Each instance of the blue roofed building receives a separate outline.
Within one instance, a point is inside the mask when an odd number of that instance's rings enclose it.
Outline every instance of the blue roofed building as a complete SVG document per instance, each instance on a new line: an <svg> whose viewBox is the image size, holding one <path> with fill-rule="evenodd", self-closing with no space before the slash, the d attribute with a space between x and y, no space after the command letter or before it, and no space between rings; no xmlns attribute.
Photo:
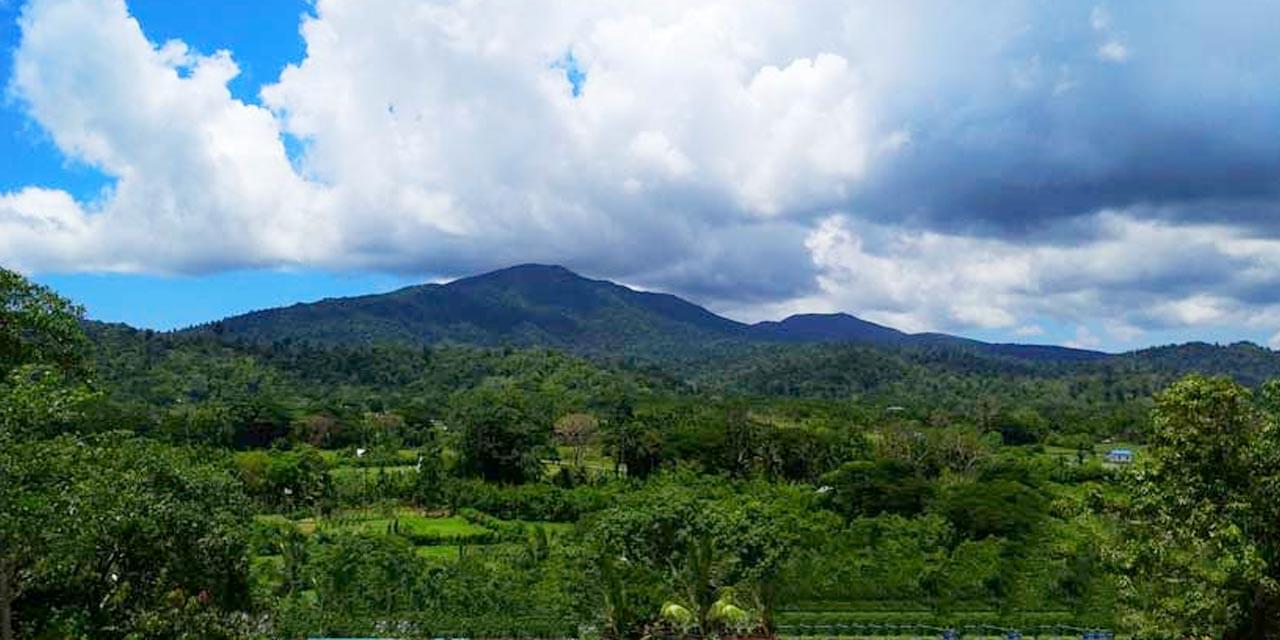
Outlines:
<svg viewBox="0 0 1280 640"><path fill-rule="evenodd" d="M1116 448L1111 450L1105 455L1108 462L1119 464L1128 464L1133 462L1135 455L1131 449L1123 448Z"/></svg>

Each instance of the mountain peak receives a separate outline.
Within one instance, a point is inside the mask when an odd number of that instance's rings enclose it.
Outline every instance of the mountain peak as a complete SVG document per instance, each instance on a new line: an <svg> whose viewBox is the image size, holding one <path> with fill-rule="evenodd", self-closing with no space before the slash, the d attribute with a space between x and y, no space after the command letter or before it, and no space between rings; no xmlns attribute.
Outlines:
<svg viewBox="0 0 1280 640"><path fill-rule="evenodd" d="M846 341L884 343L898 343L907 336L895 329L864 320L842 312L835 313L816 313L796 314L779 321L760 322L752 327L757 335L770 340L809 342L813 341L828 342L842 342Z"/></svg>
<svg viewBox="0 0 1280 640"><path fill-rule="evenodd" d="M532 274L555 275L569 275L579 277L583 277L578 274L565 267L560 265L536 263L524 263L496 270L484 275L490 275L502 273L519 273Z"/></svg>
<svg viewBox="0 0 1280 640"><path fill-rule="evenodd" d="M467 279L476 278L486 278L497 275L572 275L582 279L582 276L560 265L545 265L538 262L525 262L525 264L507 266L501 269L495 269L486 273L468 276Z"/></svg>
<svg viewBox="0 0 1280 640"><path fill-rule="evenodd" d="M584 280L588 279L560 265L533 263L524 263L476 275L461 278L449 284L459 284L473 282L500 281L514 282L549 281Z"/></svg>

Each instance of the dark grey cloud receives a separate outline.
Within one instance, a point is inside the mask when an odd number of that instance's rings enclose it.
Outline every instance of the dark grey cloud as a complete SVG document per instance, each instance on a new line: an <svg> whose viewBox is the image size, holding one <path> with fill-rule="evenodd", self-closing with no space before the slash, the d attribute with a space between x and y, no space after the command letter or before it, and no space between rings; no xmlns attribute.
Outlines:
<svg viewBox="0 0 1280 640"><path fill-rule="evenodd" d="M1280 64L1271 50L1272 25L1280 23L1280 5L1257 3L1135 3L1093 6L1070 3L1046 3L989 55L947 60L948 47L933 48L935 68L958 76L949 83L932 83L887 99L892 114L881 117L911 131L910 147L876 165L850 205L876 219L959 232L1015 237L1033 236L1064 219L1089 216L1102 209L1138 209L1170 220L1231 222L1276 233L1280 228ZM1125 51L1122 59L1107 59L1100 51L1110 43Z"/></svg>

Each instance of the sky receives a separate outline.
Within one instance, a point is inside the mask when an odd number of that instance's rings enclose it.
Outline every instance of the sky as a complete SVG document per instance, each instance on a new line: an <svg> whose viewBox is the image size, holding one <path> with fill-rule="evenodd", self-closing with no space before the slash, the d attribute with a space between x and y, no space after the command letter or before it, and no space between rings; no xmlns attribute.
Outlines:
<svg viewBox="0 0 1280 640"><path fill-rule="evenodd" d="M843 311L909 331L945 331L989 340L1052 343L1117 351L1188 340L1251 341L1280 348L1280 57L1274 54L1275 3L977 1L973 2L564 1L276 0L0 0L0 261L85 304L91 317L164 330L258 308L437 281L525 262L561 264L584 274L678 294L741 321L776 319L792 313Z"/></svg>

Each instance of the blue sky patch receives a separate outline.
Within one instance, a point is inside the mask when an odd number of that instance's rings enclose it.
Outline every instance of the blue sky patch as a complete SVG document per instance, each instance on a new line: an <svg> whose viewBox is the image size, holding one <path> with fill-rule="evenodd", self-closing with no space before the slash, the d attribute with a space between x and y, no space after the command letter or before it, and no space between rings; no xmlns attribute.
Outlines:
<svg viewBox="0 0 1280 640"><path fill-rule="evenodd" d="M576 98L580 96L587 79L587 74L581 67L577 59L570 49L560 58L553 63L551 67L563 70L565 77L571 88L572 95Z"/></svg>

